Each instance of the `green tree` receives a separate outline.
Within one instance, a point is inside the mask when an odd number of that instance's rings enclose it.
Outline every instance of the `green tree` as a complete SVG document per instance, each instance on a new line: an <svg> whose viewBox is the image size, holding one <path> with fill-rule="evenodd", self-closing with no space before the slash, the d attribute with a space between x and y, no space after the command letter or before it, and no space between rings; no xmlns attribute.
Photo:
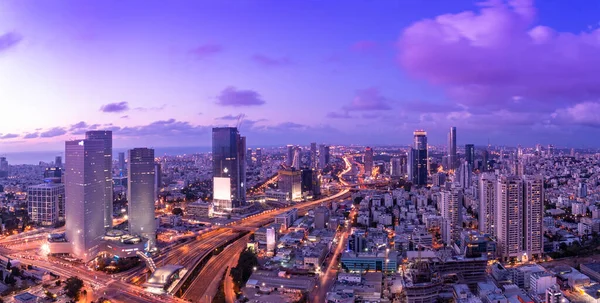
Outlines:
<svg viewBox="0 0 600 303"><path fill-rule="evenodd" d="M75 301L78 301L80 294L80 292L83 287L83 282L84 281L79 278L74 276L69 278L65 281L64 291L67 296Z"/></svg>
<svg viewBox="0 0 600 303"><path fill-rule="evenodd" d="M11 261L10 263L10 259L7 263L6 268L8 270L10 270L12 266Z"/></svg>
<svg viewBox="0 0 600 303"><path fill-rule="evenodd" d="M255 254L248 250L246 250L240 255L237 266L231 269L230 274L232 277L235 285L238 290L242 288L253 273L254 268L258 266L258 260Z"/></svg>
<svg viewBox="0 0 600 303"><path fill-rule="evenodd" d="M183 215L183 211L182 209L177 207L178 208L174 208L172 212L173 215L181 216Z"/></svg>

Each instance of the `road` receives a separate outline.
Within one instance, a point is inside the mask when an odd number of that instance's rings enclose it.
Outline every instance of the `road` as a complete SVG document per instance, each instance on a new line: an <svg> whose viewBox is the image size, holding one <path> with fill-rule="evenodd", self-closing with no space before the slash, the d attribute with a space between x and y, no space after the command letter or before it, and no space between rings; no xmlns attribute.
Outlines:
<svg viewBox="0 0 600 303"><path fill-rule="evenodd" d="M249 239L249 235L247 235L227 247L218 255L210 259L198 276L194 280L182 298L196 302L211 302L218 288L226 268L234 266L238 258L235 258L244 250Z"/></svg>
<svg viewBox="0 0 600 303"><path fill-rule="evenodd" d="M184 294L184 298L202 298L206 300L213 297L214 293L211 295L206 291L208 282L219 276L220 270L224 268L233 260L237 261L243 249L238 251L231 250L230 253L225 254L224 252L211 258L205 268L195 279L188 289L187 293ZM299 213L305 213L310 209L321 204L334 200L344 198L349 192L350 188L344 188L339 192L331 196L314 201L304 203L300 205L295 205L270 211L252 216L230 225L231 229L239 227L246 228L257 228L272 222L277 215L285 212L293 208L297 208ZM232 244L231 246L241 247L245 247L248 240L245 236ZM347 167L339 175L340 177L347 173L352 169L352 165L347 157L343 157ZM210 263L222 265L220 267L213 267L209 268ZM232 292L232 284L224 292ZM347 186L347 182L340 178L340 183ZM194 296L188 295L188 293L196 295Z"/></svg>

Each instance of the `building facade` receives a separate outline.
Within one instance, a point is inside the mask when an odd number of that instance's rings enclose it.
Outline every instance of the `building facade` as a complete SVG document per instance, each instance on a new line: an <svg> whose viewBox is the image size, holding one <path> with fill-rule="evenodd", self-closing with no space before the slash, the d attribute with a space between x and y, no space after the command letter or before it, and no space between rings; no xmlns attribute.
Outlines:
<svg viewBox="0 0 600 303"><path fill-rule="evenodd" d="M147 148L136 148L129 151L128 158L128 212L129 233L141 236L148 240L148 249L154 248L156 243L155 202L156 198L155 194L156 186L154 154L154 150Z"/></svg>

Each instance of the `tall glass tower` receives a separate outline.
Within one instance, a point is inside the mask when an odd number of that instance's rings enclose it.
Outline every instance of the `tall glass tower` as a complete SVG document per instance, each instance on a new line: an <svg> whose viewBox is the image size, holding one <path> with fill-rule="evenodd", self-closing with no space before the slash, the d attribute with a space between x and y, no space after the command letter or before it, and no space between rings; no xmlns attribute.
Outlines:
<svg viewBox="0 0 600 303"><path fill-rule="evenodd" d="M450 130L448 136L448 169L451 170L455 170L457 167L457 159L456 138L456 127L450 127Z"/></svg>
<svg viewBox="0 0 600 303"><path fill-rule="evenodd" d="M234 127L219 127L213 128L212 137L213 177L213 200L217 211L229 211L244 204L246 200L246 190L245 186L246 176L246 138L240 135L238 129Z"/></svg>
<svg viewBox="0 0 600 303"><path fill-rule="evenodd" d="M412 168L412 180L413 184L418 185L427 185L428 167L428 154L427 133L422 130L418 130L413 133L414 137L414 141L412 149L412 159L413 163Z"/></svg>
<svg viewBox="0 0 600 303"><path fill-rule="evenodd" d="M102 131L90 131L86 132L86 140L99 140L103 142L103 153L104 157L102 161L102 169L104 177L104 188L103 192L104 200L104 225L106 229L112 227L113 211L113 187L112 164L112 131L100 130Z"/></svg>
<svg viewBox="0 0 600 303"><path fill-rule="evenodd" d="M155 198L155 184L156 180L155 176L156 170L154 159L154 150L146 148L136 148L129 151L128 160L128 182L129 218L128 220L130 233L141 236L148 239L148 249L154 248L156 240L156 230L154 210Z"/></svg>

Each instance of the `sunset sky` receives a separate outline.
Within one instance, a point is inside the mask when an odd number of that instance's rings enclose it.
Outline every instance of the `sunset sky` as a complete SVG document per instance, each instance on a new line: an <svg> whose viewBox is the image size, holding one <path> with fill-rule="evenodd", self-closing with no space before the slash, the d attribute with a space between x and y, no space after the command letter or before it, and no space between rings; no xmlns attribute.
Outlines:
<svg viewBox="0 0 600 303"><path fill-rule="evenodd" d="M458 127L458 143L525 145L540 143L580 147L600 147L597 137L600 127L600 2L596 0L497 1L479 2L456 0L351 1L271 0L168 1L96 0L85 1L11 0L0 2L0 151L59 150L67 139L80 137L87 129L113 129L116 147L153 146L209 146L211 126L236 125L239 114L245 114L240 131L248 137L248 146L309 143L409 144L414 129L426 129L432 144L444 144L449 125Z"/></svg>

